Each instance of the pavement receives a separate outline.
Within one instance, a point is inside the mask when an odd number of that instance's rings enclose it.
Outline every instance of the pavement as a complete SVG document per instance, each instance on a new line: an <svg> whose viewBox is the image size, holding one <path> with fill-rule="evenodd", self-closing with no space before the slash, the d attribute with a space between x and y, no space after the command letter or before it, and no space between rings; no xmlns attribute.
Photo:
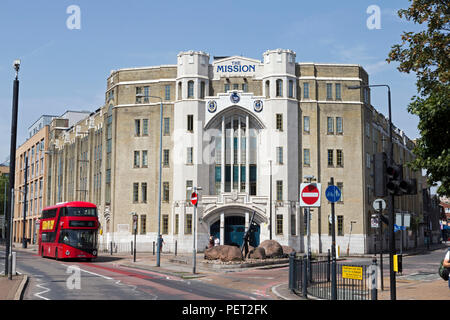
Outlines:
<svg viewBox="0 0 450 320"><path fill-rule="evenodd" d="M267 269L284 267L288 266L288 259L270 260L269 264L238 264L234 263L220 264L205 261L202 253L198 254L196 258L196 274L193 273L192 255L184 254L175 256L173 253L165 253L163 252L160 257L160 266L156 267L156 256L151 253L137 253L136 261L133 261L133 257L128 254L114 254L115 260L114 264L118 266L123 266L154 271L160 273L179 277L185 279L194 279L222 273L242 271L257 268L262 268ZM396 288L397 300L450 300L450 292L447 282L441 279L430 281L405 280L397 276L396 283ZM14 275L10 281L6 276L0 275L0 300L20 300L25 289L28 279L27 275ZM281 300L306 300L301 295L291 291L288 287L288 278L285 282L279 283L271 287L272 294ZM378 300L390 300L389 275L384 277L384 290L378 289ZM427 251L427 247L403 252L403 256L418 254ZM16 247L12 250L19 251L23 251L36 252L36 246L31 245L26 249ZM441 244L434 244L428 250L435 250L447 247L447 245ZM98 262L104 257L110 256L106 252L99 255ZM357 257L371 257L374 255L360 255Z"/></svg>

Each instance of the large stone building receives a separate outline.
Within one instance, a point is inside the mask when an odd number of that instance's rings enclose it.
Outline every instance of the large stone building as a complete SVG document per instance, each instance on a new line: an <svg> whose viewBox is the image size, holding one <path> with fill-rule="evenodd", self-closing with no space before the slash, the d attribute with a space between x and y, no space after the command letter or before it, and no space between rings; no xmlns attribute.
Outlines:
<svg viewBox="0 0 450 320"><path fill-rule="evenodd" d="M255 245L270 237L301 252L305 250L305 219L299 203L299 186L306 175L313 175L324 191L332 176L342 191L342 197L336 205L337 245L356 253L373 252L376 231L371 228L372 203L374 199L373 154L388 150L388 120L370 105L370 90L348 90L347 85L369 85L369 76L360 65L348 64L298 63L293 50L266 50L262 61L238 56L211 58L207 53L191 51L178 53L177 64L113 70L108 78L104 105L70 128L60 124L61 119L54 119L50 127L50 149L47 203L84 199L98 205L102 227L102 242L129 242L132 238L132 212L138 213L138 243L155 241L158 228L158 199L160 104L163 103L162 126L162 150L161 231L169 248L173 250L176 240L179 251L192 251L193 225L197 226L197 248L205 248L209 234L219 237L221 243L240 243L253 215L257 230L251 242ZM330 205L323 195L320 208L312 209L311 240L313 251L326 252L331 242ZM412 143L403 132L395 128L395 161L402 163L412 159ZM397 197L395 208L419 217L422 206L420 195ZM201 187L199 205L195 222L188 187ZM404 176L409 177L417 175L405 167Z"/></svg>

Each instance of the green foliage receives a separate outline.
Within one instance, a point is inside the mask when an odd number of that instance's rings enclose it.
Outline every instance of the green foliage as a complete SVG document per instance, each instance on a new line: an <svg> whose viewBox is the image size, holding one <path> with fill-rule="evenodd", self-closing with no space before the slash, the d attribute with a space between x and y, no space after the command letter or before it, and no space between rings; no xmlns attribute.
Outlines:
<svg viewBox="0 0 450 320"><path fill-rule="evenodd" d="M400 62L398 70L406 73L415 72L417 76L417 90L419 95L412 97L412 101L407 108L409 112L419 117L419 123L418 128L422 136L417 140L414 152L417 157L410 165L417 170L423 168L427 170L428 182L433 185L440 180L441 185L438 189L438 194L450 196L450 82L450 2L441 0L412 0L409 8L398 11L399 17L424 25L425 29L417 33L409 32L404 32L401 38L403 43L392 46L387 62L395 61Z"/></svg>

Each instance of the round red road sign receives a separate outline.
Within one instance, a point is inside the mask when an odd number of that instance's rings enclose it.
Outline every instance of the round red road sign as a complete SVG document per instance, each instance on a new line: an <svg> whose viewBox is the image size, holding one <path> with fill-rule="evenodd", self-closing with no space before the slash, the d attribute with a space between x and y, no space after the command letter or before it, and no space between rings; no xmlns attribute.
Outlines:
<svg viewBox="0 0 450 320"><path fill-rule="evenodd" d="M193 192L191 195L191 201L192 205L196 206L197 204L198 198L197 193Z"/></svg>
<svg viewBox="0 0 450 320"><path fill-rule="evenodd" d="M312 205L312 204L316 203L319 198L320 194L318 189L314 184L310 184L303 188L303 189L301 192L301 198L304 203L308 205Z"/></svg>

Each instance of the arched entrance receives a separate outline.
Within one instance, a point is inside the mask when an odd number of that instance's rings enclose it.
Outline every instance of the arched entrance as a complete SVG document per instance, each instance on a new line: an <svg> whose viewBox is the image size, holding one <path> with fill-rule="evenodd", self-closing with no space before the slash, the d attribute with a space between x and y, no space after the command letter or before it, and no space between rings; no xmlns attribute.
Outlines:
<svg viewBox="0 0 450 320"><path fill-rule="evenodd" d="M225 216L224 245L235 245L240 247L243 242L243 238L245 234L245 218L241 216ZM249 243L251 246L256 247L260 244L260 227L258 223L253 222L253 231L250 238ZM220 238L220 219L211 225L210 230L210 234L216 238Z"/></svg>

